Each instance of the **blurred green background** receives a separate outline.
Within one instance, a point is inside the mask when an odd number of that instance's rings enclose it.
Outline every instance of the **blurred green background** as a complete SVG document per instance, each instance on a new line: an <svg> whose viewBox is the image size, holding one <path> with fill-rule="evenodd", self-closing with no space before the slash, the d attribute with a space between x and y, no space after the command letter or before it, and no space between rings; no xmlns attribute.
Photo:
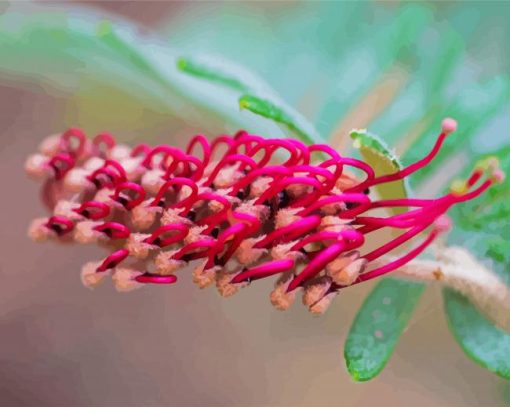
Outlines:
<svg viewBox="0 0 510 407"><path fill-rule="evenodd" d="M446 165L427 181L445 180L475 154L489 152L510 141L509 70L510 7L508 2L147 2L2 2L0 20L0 179L7 193L3 205L0 268L4 283L0 289L4 342L0 355L0 397L6 405L118 406L203 405L211 406L364 405L377 402L384 405L499 406L510 400L510 386L466 359L446 330L438 289L428 291L387 369L374 381L361 385L353 383L343 368L341 346L352 318L371 285L351 288L323 318L313 318L299 307L284 315L273 311L266 300L270 284L262 284L229 301L221 301L214 292L200 292L186 282L177 289L148 289L122 297L106 286L91 293L81 287L77 272L85 259L98 257L94 251L35 245L25 239L25 228L31 218L39 215L36 187L25 181L21 163L43 137L71 126L83 127L90 134L107 129L123 140L142 140L182 145L197 131L209 136L242 128L267 136L284 137L291 133L287 128L239 107L238 98L246 89L229 88L179 70L176 63L181 56L219 69L249 84L248 91L274 101L295 117L306 118L317 128L316 138L345 151L351 147L347 135L352 128L368 128L397 149L406 162L422 156L432 141L442 116L451 115L459 120L459 133L439 159Z"/></svg>

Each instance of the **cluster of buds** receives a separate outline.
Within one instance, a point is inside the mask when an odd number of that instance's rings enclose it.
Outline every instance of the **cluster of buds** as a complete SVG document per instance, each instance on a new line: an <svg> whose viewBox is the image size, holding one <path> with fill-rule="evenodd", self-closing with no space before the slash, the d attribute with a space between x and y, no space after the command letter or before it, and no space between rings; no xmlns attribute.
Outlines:
<svg viewBox="0 0 510 407"><path fill-rule="evenodd" d="M445 139L456 127L455 121L446 118L433 150L420 161L392 174L377 176L371 166L360 160L343 156L327 145L306 145L297 140L267 139L241 131L232 137L223 135L209 142L203 135L193 137L185 151L168 145L149 146L143 143L134 147L116 143L110 134L103 133L90 140L77 128L44 139L38 152L27 159L26 170L29 175L43 181L42 200L52 212L51 216L33 220L29 230L30 237L36 241L55 240L64 243L98 244L109 251L105 259L85 264L81 273L83 284L93 288L110 275L118 291L129 291L147 284L174 284L177 280L176 272L192 264L192 279L201 289L215 284L221 296L229 296L258 279L278 276L269 300L278 309L288 309L300 290L304 304L314 313L323 313L341 289L389 273L414 259L450 225L445 213L452 205L475 198L504 176L493 161L477 167L467 181L456 185L448 194L436 199L410 199L372 200L370 194L371 187L405 178L429 163L438 152ZM365 236L385 228L401 230L400 234L371 251L364 248ZM381 257L417 236L422 240L406 254L381 265ZM369 212L375 209L400 207L406 212L385 216L375 216Z"/></svg>

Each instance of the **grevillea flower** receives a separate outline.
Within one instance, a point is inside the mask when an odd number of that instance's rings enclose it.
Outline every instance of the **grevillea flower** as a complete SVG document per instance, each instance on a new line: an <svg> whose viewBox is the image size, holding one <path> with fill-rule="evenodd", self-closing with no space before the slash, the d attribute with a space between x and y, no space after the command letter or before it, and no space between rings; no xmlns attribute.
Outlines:
<svg viewBox="0 0 510 407"><path fill-rule="evenodd" d="M33 220L28 234L36 241L55 240L65 243L96 243L110 252L104 259L88 263L82 269L82 282L92 288L111 275L117 290L128 291L149 284L173 284L177 282L177 271L191 264L193 281L202 288L215 284L221 295L228 296L259 279L275 276L276 285L270 296L271 303L278 309L288 309L299 290L303 292L303 302L313 314L324 312L338 292L346 287L384 275L403 266L418 256L450 225L445 214L452 205L475 198L504 177L496 162L490 160L476 166L467 181L455 184L449 193L436 199L398 198L374 201L370 196L371 187L403 179L427 165L439 151L444 141L456 128L455 120L445 119L434 147L423 159L394 173L377 177L371 166L360 160L343 156L327 145L306 145L296 140L267 139L241 131L232 137L223 135L209 142L203 135L193 137L185 151L166 145L150 146L143 144L133 147L117 144L110 134L103 133L90 140L77 128L44 139L39 152L26 161L28 175L43 180L42 200L53 211L49 217ZM366 235L388 227L402 232L370 251L364 247ZM381 263L385 255L414 238L421 239L410 251L400 257ZM376 217L374 209L401 207L406 212Z"/></svg>

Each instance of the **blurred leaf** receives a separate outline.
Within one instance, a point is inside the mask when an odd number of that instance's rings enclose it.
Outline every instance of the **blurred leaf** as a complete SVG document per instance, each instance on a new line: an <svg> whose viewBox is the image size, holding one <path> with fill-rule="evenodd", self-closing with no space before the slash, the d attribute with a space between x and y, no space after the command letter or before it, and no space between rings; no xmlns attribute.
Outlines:
<svg viewBox="0 0 510 407"><path fill-rule="evenodd" d="M396 66L402 66L406 67L408 58L414 47L417 40L431 23L432 16L430 8L415 4L405 4L397 6L391 18L384 23L376 35L369 30L363 31L358 36L349 36L351 40L345 48L343 54L337 63L336 70L329 80L333 85L328 88L324 104L317 117L317 124L319 131L323 134L331 134L334 128L338 127L339 119L346 115L355 116L358 103L376 87L384 74ZM369 123L359 123L358 126L364 126Z"/></svg>
<svg viewBox="0 0 510 407"><path fill-rule="evenodd" d="M377 176L394 173L402 167L400 162L393 152L389 148L384 141L375 135L369 133L365 130L352 130L350 136L353 140L353 146L360 151L363 158L374 170ZM393 199L397 197L408 197L408 188L405 180L400 180L394 182L381 184L376 187L377 192L381 199ZM394 209L395 213L399 213L406 210L404 208Z"/></svg>
<svg viewBox="0 0 510 407"><path fill-rule="evenodd" d="M105 15L99 16L86 9L67 6L57 10L31 4L17 4L0 17L0 71L3 75L3 79L12 85L29 81L59 90L71 96L73 111L81 111L89 120L95 113L97 120L117 128L126 116L125 104L138 105L137 117L145 116L144 109L153 109L174 119L181 119L191 126L202 128L214 133L235 130L239 128L262 134L270 134L275 137L282 135L282 131L274 124L255 119L252 115L241 113L237 107L237 96L234 92L210 85L182 73L176 69L176 53L158 43L157 39L138 34L133 26L117 19L115 23L105 22ZM93 97L101 106L104 99L120 101L111 103L108 110L94 107ZM74 125L90 127L94 123L77 121ZM143 121L146 131L150 123ZM87 99L83 104L82 95Z"/></svg>
<svg viewBox="0 0 510 407"><path fill-rule="evenodd" d="M344 355L349 373L357 381L366 381L372 379L381 372L391 356L400 337L408 323L425 286L424 284L390 278L381 280L366 298L351 327L344 348Z"/></svg>
<svg viewBox="0 0 510 407"><path fill-rule="evenodd" d="M239 100L239 105L242 109L246 109L254 113L284 125L290 130L296 134L299 138L308 143L321 143L321 138L316 132L312 125L307 122L304 118L295 111L287 106L282 104L276 104L271 101L263 99L253 95L243 95Z"/></svg>
<svg viewBox="0 0 510 407"><path fill-rule="evenodd" d="M457 341L468 356L477 363L503 378L510 379L510 334L496 327L483 316L480 313L469 301L460 294L450 289L444 289L443 294L445 311L447 316L449 326Z"/></svg>
<svg viewBox="0 0 510 407"><path fill-rule="evenodd" d="M177 63L179 69L189 74L209 81L218 83L228 88L244 93L239 100L239 106L256 114L284 125L303 140L309 143L320 143L320 137L312 125L302 115L279 99L267 85L258 80L251 74L234 64L216 59L208 59L201 58L180 58Z"/></svg>
<svg viewBox="0 0 510 407"><path fill-rule="evenodd" d="M508 254L510 250L510 186L507 182L492 187L481 196L471 201L466 202L453 208L450 213L455 222L455 226L449 238L451 242L463 245L467 249L476 254L479 259L485 259L487 266L494 270L506 283L510 285L510 258ZM450 290L444 290L443 295L449 326L457 341L467 355L476 362L493 372L510 380L510 334L495 327L492 322L488 320L465 298ZM510 169L510 144L490 155L500 158L500 167L508 173Z"/></svg>
<svg viewBox="0 0 510 407"><path fill-rule="evenodd" d="M439 123L443 117L454 117L459 123L457 132L448 137L439 153L432 163L411 176L411 184L415 185L422 182L443 164L452 155L460 151L467 151L472 157L475 152L470 149L470 141L482 127L510 102L510 77L498 77L481 84L477 84L463 89L442 109L438 111L436 118L433 122L437 130L423 132L407 152L404 157L404 162L411 163L416 161L423 157L423 152L431 149L435 138L439 132ZM444 177L447 182L448 177Z"/></svg>
<svg viewBox="0 0 510 407"><path fill-rule="evenodd" d="M510 250L510 185L507 181L498 185L494 185L481 196L475 199L456 206L449 212L456 225L450 236L450 241L464 245L481 259L488 258L493 260L492 268L510 285L510 258L508 254ZM510 145L506 145L488 156L496 156L500 162L500 168L508 174L510 173Z"/></svg>

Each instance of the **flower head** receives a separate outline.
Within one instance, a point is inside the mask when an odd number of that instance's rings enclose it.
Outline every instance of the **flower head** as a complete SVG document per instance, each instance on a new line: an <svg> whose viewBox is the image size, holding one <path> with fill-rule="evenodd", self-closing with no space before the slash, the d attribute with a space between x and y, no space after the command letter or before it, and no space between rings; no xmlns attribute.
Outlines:
<svg viewBox="0 0 510 407"><path fill-rule="evenodd" d="M450 193L435 199L396 198L374 201L370 196L371 188L407 177L430 163L456 125L454 120L446 119L432 151L421 160L392 174L377 176L370 165L360 160L342 156L327 145L306 145L296 140L265 139L242 131L233 136L220 136L210 142L202 135L194 136L185 151L166 145L150 146L143 144L133 147L117 144L111 135L104 133L89 141L79 129L71 129L59 136L51 136L41 144L40 151L27 160L26 169L30 176L43 180L42 198L53 213L49 217L33 221L28 234L36 241L51 240L80 243L97 243L111 252L104 260L86 263L82 272L82 280L89 288L99 284L110 273L118 290L129 291L150 284L174 284L181 269L194 262L192 278L202 289L215 283L222 296L229 296L258 279L277 277L275 289L270 296L271 303L278 309L286 309L293 303L297 290L303 290L303 303L314 313L323 313L340 289L387 274L414 259L442 233L450 227L446 213L452 205L475 198L504 177L495 160L479 163L466 181L453 183ZM376 231L389 228L402 231L399 235L371 251L365 248L365 237ZM415 238L421 238L420 242L405 254L381 265L380 258ZM394 207L411 208L396 215L374 216L373 209ZM288 157L280 164L282 155Z"/></svg>

